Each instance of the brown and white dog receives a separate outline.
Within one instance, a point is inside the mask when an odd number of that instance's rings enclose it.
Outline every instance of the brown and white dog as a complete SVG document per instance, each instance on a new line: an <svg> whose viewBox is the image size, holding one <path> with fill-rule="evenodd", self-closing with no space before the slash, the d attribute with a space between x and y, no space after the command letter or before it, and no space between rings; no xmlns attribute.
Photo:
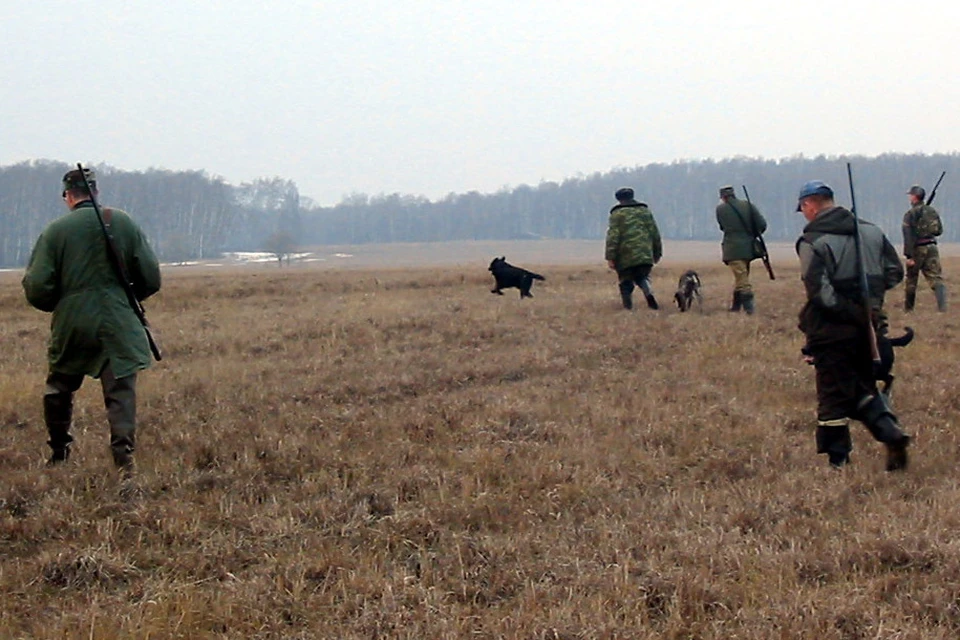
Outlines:
<svg viewBox="0 0 960 640"><path fill-rule="evenodd" d="M702 313L702 304L701 281L695 270L687 270L679 279L677 290L674 297L680 312L687 312L690 308L695 300L699 309Z"/></svg>

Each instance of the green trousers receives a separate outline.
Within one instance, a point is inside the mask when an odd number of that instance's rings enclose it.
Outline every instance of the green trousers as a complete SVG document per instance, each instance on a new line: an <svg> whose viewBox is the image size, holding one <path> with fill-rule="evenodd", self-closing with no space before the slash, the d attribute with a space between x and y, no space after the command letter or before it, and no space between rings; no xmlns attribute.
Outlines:
<svg viewBox="0 0 960 640"><path fill-rule="evenodd" d="M110 445L116 465L123 466L129 465L135 446L136 416L136 374L115 379L108 361L100 375L100 379L110 432ZM44 396L44 415L49 437L48 444L55 453L68 450L73 440L71 433L74 394L82 385L84 378L82 374L68 374L52 371L48 374Z"/></svg>

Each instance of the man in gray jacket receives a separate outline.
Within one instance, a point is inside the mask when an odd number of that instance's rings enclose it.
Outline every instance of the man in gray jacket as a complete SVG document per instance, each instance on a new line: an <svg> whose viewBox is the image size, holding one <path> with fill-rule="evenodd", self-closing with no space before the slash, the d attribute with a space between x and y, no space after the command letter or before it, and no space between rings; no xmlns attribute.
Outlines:
<svg viewBox="0 0 960 640"><path fill-rule="evenodd" d="M832 188L820 181L812 181L802 185L797 206L808 222L796 244L807 301L800 314L800 328L808 339L803 354L815 365L818 402L817 452L826 454L831 465L838 467L848 463L852 445L848 424L851 418L861 421L875 439L887 447L887 471L904 470L907 465L907 449L910 439L901 429L887 398L879 392L876 384L869 329L871 322L880 337L887 331L881 308L885 292L903 280L904 270L896 251L879 227L864 221L859 222L862 254L868 288L871 310L864 310L859 283L860 267L855 246L855 218L850 211L834 204Z"/></svg>

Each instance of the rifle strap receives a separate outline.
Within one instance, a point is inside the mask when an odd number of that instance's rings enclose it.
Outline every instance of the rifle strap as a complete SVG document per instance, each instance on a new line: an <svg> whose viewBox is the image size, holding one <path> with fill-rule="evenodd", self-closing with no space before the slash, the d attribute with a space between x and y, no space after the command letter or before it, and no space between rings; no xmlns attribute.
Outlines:
<svg viewBox="0 0 960 640"><path fill-rule="evenodd" d="M111 232L111 226L113 214L112 208L105 207L101 207L100 210L103 225L102 229L109 260L117 277L121 284L132 306L136 300L135 294L131 288L130 281L123 263L123 258L118 249L113 239Z"/></svg>
<svg viewBox="0 0 960 640"><path fill-rule="evenodd" d="M911 219L911 226L914 233L916 234L917 230L917 226L920 220L924 213L927 206L922 200L915 208L917 208Z"/></svg>
<svg viewBox="0 0 960 640"><path fill-rule="evenodd" d="M752 214L750 217L750 222L748 223L744 218L742 214L736 206L731 202L726 202L732 208L739 218L744 226L745 231L751 234L754 238L758 236L757 235L753 223ZM748 211L748 213L752 213L752 211Z"/></svg>

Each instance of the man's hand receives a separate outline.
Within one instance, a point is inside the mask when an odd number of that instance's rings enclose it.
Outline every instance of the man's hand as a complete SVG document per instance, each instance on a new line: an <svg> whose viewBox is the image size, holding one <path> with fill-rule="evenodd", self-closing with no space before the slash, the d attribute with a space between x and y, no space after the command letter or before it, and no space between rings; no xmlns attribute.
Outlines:
<svg viewBox="0 0 960 640"><path fill-rule="evenodd" d="M911 258L906 258L905 263L908 268L911 268L915 266L915 260Z"/></svg>
<svg viewBox="0 0 960 640"><path fill-rule="evenodd" d="M609 260L607 261L608 267L612 270L616 270L616 262L613 260Z"/></svg>

